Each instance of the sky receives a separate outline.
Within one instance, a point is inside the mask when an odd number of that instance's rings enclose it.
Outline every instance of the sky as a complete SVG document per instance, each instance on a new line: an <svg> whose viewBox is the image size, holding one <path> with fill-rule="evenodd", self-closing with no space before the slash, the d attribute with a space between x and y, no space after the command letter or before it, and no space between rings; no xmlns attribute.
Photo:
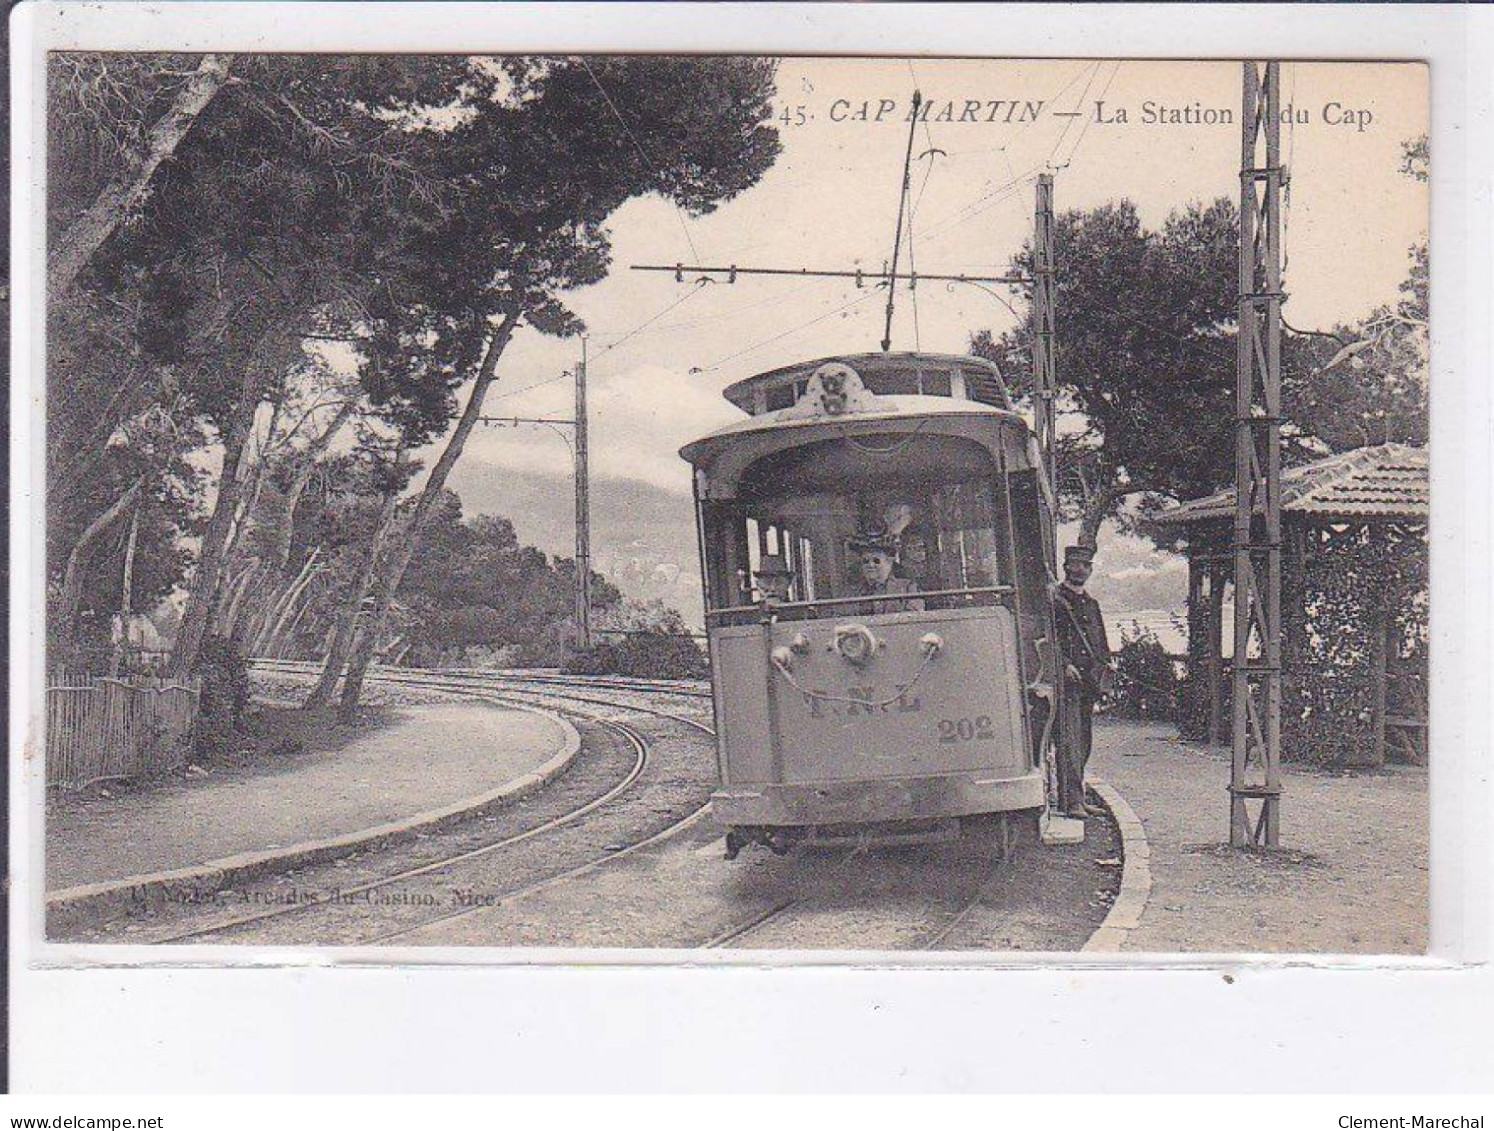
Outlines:
<svg viewBox="0 0 1494 1131"><path fill-rule="evenodd" d="M740 378L807 357L877 349L885 315L885 292L841 281L742 277L734 284L628 270L633 264L689 264L880 270L892 249L913 89L931 108L913 132L909 215L900 268L932 273L1002 274L1032 228L1034 177L1052 170L1060 212L1130 198L1149 227L1190 202L1239 195L1241 67L1235 62L787 59L779 65L775 112L784 151L758 184L706 217L690 219L659 197L632 200L612 218L613 268L607 280L567 296L588 327L592 480L689 499L689 470L676 453L685 442L740 417L719 392ZM1419 64L1284 63L1282 146L1291 177L1284 223L1286 319L1301 329L1355 321L1394 297L1408 267L1407 249L1427 231L1427 188L1399 172L1401 145L1428 129L1427 70ZM1012 326L1026 302L1022 291L998 287L1006 302L968 285L926 283L897 293L892 348L964 353L972 330ZM554 506L570 513L570 455L566 443L549 428L482 428L470 440L451 486L501 510L505 476L555 478ZM572 412L570 370L581 346L523 330L508 348L486 410L493 415L568 417ZM1115 571L1139 568L1134 553L1111 562ZM687 502L681 529L694 548ZM523 537L527 516L515 513Z"/></svg>

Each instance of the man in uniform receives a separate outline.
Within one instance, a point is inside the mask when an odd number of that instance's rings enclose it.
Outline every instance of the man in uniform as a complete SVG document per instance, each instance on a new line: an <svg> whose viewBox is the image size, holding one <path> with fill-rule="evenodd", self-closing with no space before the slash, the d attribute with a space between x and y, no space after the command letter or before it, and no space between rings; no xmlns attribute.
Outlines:
<svg viewBox="0 0 1494 1131"><path fill-rule="evenodd" d="M782 555L774 554L763 554L754 575L759 593L762 599L779 603L790 601L794 577L793 572L789 569Z"/></svg>
<svg viewBox="0 0 1494 1131"><path fill-rule="evenodd" d="M1082 539L1078 544L1066 548L1064 555L1064 580L1053 589L1059 663L1064 674L1060 697L1057 738L1057 772L1058 806L1066 816L1082 819L1094 814L1085 804L1084 773L1092 748L1092 717L1096 702L1109 688L1111 677L1109 643L1098 602L1083 589L1091 574L1095 549L1092 543Z"/></svg>

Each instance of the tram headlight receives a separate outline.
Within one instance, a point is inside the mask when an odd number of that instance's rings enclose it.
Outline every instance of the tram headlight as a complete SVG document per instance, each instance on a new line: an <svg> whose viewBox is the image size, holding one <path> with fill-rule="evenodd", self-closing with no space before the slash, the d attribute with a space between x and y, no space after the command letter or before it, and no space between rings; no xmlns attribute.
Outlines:
<svg viewBox="0 0 1494 1131"><path fill-rule="evenodd" d="M772 649L771 654L771 660L774 666L784 671L792 669L793 653L789 647L779 646Z"/></svg>
<svg viewBox="0 0 1494 1131"><path fill-rule="evenodd" d="M871 659L876 650L878 643L871 630L861 625L837 626L834 637L834 648L845 661L856 666L864 665Z"/></svg>

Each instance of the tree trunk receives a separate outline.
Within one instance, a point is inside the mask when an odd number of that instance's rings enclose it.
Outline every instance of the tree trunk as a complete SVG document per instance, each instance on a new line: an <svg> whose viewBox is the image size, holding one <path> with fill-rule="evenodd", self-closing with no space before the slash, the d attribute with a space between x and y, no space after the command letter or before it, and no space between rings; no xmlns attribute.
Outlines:
<svg viewBox="0 0 1494 1131"><path fill-rule="evenodd" d="M397 509L398 489L392 485L385 493L376 528L363 564L350 589L349 599L338 614L322 672L318 682L303 704L303 709L312 710L324 707L330 700L354 642L357 624L363 601L377 572L379 558L394 522Z"/></svg>
<svg viewBox="0 0 1494 1131"><path fill-rule="evenodd" d="M76 631L76 620L81 598L86 560L101 537L133 503L144 485L137 480L105 511L93 520L79 538L69 555L55 617L58 628L58 641L63 648L69 647L73 642Z"/></svg>
<svg viewBox="0 0 1494 1131"><path fill-rule="evenodd" d="M350 396L324 432L313 441L302 454L278 519L273 540L273 559L279 569L283 570L289 560L294 534L294 512L317 467L320 459L352 414L356 406L356 398Z"/></svg>
<svg viewBox="0 0 1494 1131"><path fill-rule="evenodd" d="M138 501L133 509L129 533L127 539L122 574L120 612L121 633L111 665L111 675L118 677L131 650L130 633L130 619L132 615L133 595L133 570L139 530L140 507Z"/></svg>
<svg viewBox="0 0 1494 1131"><path fill-rule="evenodd" d="M225 564L232 563L241 538L249 523L261 489L265 467L262 454L257 455L253 450L253 445L246 441L241 450L239 461L234 474L237 498L222 553ZM249 439L253 440L255 428L251 423ZM228 582L228 569L225 568L224 583ZM271 422L278 414L279 407L277 404Z"/></svg>
<svg viewBox="0 0 1494 1131"><path fill-rule="evenodd" d="M302 600L296 607L295 616L291 619L290 623L272 637L269 655L275 658L283 658L287 646L292 639L297 628L312 603L308 600Z"/></svg>
<svg viewBox="0 0 1494 1131"><path fill-rule="evenodd" d="M1111 485L1096 490L1085 502L1081 520L1081 525L1079 538L1081 542L1087 541L1092 545L1096 543L1099 529L1121 496L1119 490Z"/></svg>
<svg viewBox="0 0 1494 1131"><path fill-rule="evenodd" d="M270 567L255 558L246 573L245 579L236 592L223 617L222 633L229 638L236 649L240 649L248 636L247 629L252 617L253 603L249 600L250 594L260 590L269 577Z"/></svg>
<svg viewBox="0 0 1494 1131"><path fill-rule="evenodd" d="M281 410L278 403L268 425L267 438L248 475L240 474L240 479L253 485L241 504L223 556L231 561L250 528L261 527L271 530L268 547L251 558L240 580L226 584L218 602L217 629L240 644L247 643L252 647L280 610L280 603L295 580L281 577L290 556L294 533L294 510L315 469L318 460L355 407L355 398L348 398L329 427L296 456L295 472L290 488L280 501L279 510L268 520L260 511L264 484L271 469L268 453Z"/></svg>
<svg viewBox="0 0 1494 1131"><path fill-rule="evenodd" d="M171 668L172 674L187 674L192 668L218 600L229 538L235 519L244 482L238 473L267 382L267 374L274 369L278 357L252 359L245 375L245 382L225 435L223 467L215 506L203 536L197 567L172 653ZM292 329L281 328L275 335L274 352L300 350L301 340ZM282 322L289 321L297 309L294 303L286 302L282 311Z"/></svg>
<svg viewBox="0 0 1494 1131"><path fill-rule="evenodd" d="M290 614L291 607L317 571L316 566L320 551L318 546L307 558L297 576L283 587L271 606L263 627L254 644L254 654L270 655L268 648Z"/></svg>
<svg viewBox="0 0 1494 1131"><path fill-rule="evenodd" d="M507 314L490 339L468 400L451 437L433 469L418 499L404 536L391 554L374 587L374 605L359 635L350 660L339 706L339 715L350 722L356 710L365 674L372 660L379 632L420 537L427 518L481 413L485 396L495 377L497 363L518 325L519 313Z"/></svg>
<svg viewBox="0 0 1494 1131"><path fill-rule="evenodd" d="M54 303L65 296L94 254L117 228L134 214L145 197L151 180L161 163L170 158L190 128L226 81L234 57L230 54L205 54L195 74L181 90L173 104L148 132L144 160L128 175L106 186L92 205L60 234L48 257L48 296Z"/></svg>
<svg viewBox="0 0 1494 1131"><path fill-rule="evenodd" d="M173 674L186 674L191 670L206 632L219 587L225 549L238 500L239 483L236 475L230 471L220 477L218 496L203 537L196 571L173 649L171 667ZM225 441L224 468L237 469L258 401L258 388L244 391Z"/></svg>

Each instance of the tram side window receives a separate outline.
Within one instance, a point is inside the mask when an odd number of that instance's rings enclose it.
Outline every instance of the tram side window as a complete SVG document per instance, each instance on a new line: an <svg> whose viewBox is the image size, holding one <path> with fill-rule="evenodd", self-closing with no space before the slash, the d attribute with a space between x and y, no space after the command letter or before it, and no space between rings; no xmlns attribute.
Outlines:
<svg viewBox="0 0 1494 1131"><path fill-rule="evenodd" d="M1004 532L998 525L998 513L994 503L992 485L988 478L941 486L934 494L932 500L937 538L940 589L981 588L1009 583L1004 552Z"/></svg>
<svg viewBox="0 0 1494 1131"><path fill-rule="evenodd" d="M837 542L855 526L850 502L843 497L821 494L783 497L743 508L737 519L737 529L741 531L747 570L752 583L750 592L742 594L745 600L758 600L767 595L782 601L803 602L837 596L835 578L843 565L843 553L837 554ZM776 592L759 582L775 571L784 575Z"/></svg>
<svg viewBox="0 0 1494 1131"><path fill-rule="evenodd" d="M807 380L798 380L791 383L767 390L765 397L765 410L770 412L790 407L802 396L807 386Z"/></svg>
<svg viewBox="0 0 1494 1131"><path fill-rule="evenodd" d="M1052 679L1053 641L1049 639L1053 631L1048 616L1048 586L1052 578L1048 555L1047 513L1034 471L1014 472L1008 480L1013 510L1020 594L1023 617L1021 633L1027 653L1027 670L1031 679Z"/></svg>

